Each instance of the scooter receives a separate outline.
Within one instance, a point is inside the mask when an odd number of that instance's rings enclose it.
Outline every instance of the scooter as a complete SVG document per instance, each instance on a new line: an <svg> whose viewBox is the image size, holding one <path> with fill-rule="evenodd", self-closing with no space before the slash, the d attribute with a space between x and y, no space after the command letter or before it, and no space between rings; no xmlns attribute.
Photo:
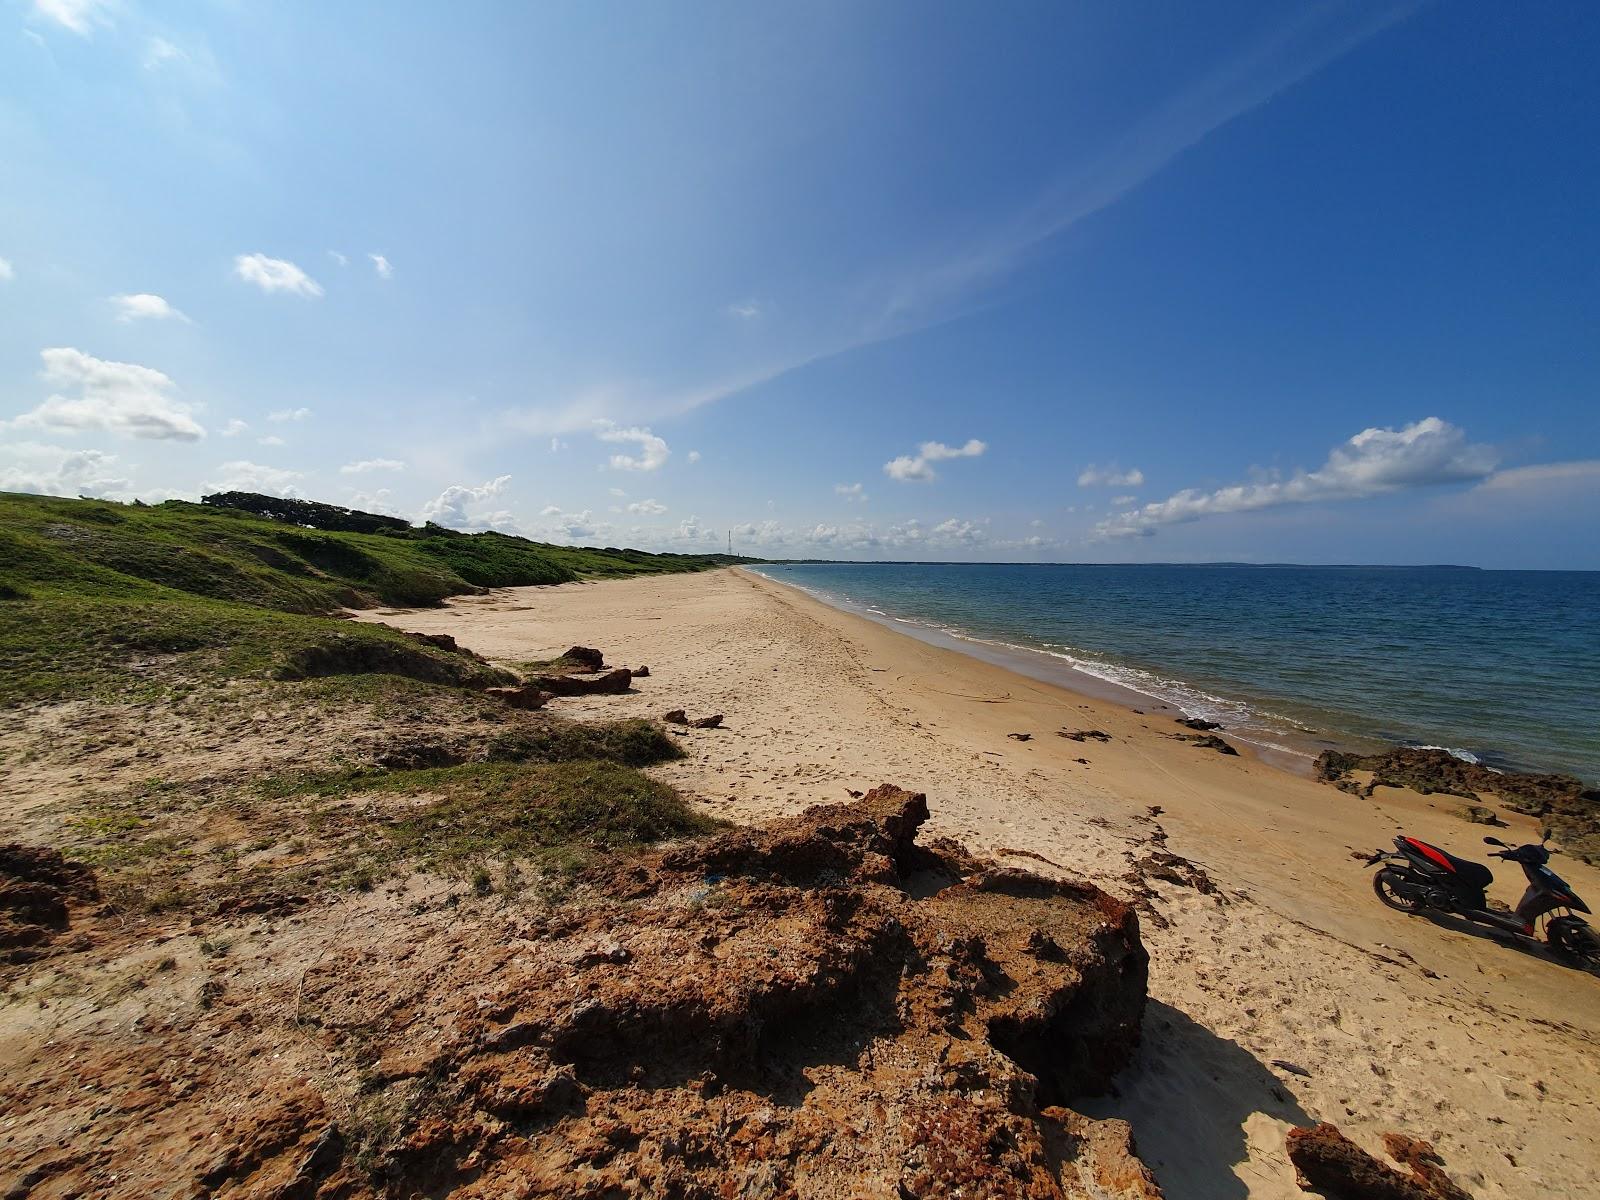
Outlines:
<svg viewBox="0 0 1600 1200"><path fill-rule="evenodd" d="M1483 838L1486 844L1502 847L1490 855L1520 865L1529 885L1514 911L1491 909L1484 891L1494 878L1487 866L1460 858L1426 842L1404 835L1394 838L1396 851L1379 850L1366 860L1367 865L1385 864L1372 879L1377 898L1388 907L1411 914L1446 913L1520 937L1537 941L1539 923L1549 948L1565 961L1592 969L1600 966L1600 935L1578 914L1591 912L1582 899L1546 865L1553 852L1542 842L1513 848L1493 836Z"/></svg>

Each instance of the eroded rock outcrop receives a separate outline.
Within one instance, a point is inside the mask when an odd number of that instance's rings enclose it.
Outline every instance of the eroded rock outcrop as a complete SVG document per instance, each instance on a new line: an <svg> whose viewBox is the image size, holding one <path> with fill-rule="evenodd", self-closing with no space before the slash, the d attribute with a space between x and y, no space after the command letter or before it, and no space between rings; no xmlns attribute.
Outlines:
<svg viewBox="0 0 1600 1200"><path fill-rule="evenodd" d="M185 1020L161 1029L159 1104L139 1071L99 1073L93 1155L65 1157L48 1129L25 1158L27 1117L11 1132L15 1167L53 1172L52 1184L114 1180L108 1195L140 1195L156 1183L176 1193L277 1196L847 1197L1160 1197L1120 1121L1093 1121L1067 1108L1074 1096L1101 1090L1137 1044L1148 964L1132 909L1088 884L1058 882L973 859L951 841L917 842L928 809L923 796L884 785L851 804L820 807L764 830L738 830L583 874L570 900L551 910L396 929L393 968L369 946L324 948L294 988L293 1042L311 1055L254 1054L247 1084L216 1073ZM28 1095L55 1095L52 1073L76 1081L93 1071L93 1047L62 1046L29 1065ZM248 1019L249 993L228 991L205 1020L283 1046L283 1026ZM227 1120L214 1119L221 1086L228 1087ZM212 1071L209 1086L182 1077Z"/></svg>

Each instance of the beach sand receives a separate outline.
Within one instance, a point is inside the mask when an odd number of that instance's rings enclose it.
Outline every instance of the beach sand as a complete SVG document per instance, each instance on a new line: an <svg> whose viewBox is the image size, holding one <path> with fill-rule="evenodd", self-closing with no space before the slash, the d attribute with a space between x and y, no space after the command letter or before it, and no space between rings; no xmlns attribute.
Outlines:
<svg viewBox="0 0 1600 1200"><path fill-rule="evenodd" d="M1484 828L1460 818L1457 798L1388 790L1372 800L1356 798L1245 753L1233 758L1174 739L1174 711L1134 711L911 638L743 570L497 591L435 609L358 613L410 630L450 633L479 654L512 662L549 657L576 643L602 648L609 663L652 668L629 695L553 701L553 710L577 717L725 714L722 729L681 731L685 759L652 770L719 818L754 823L889 782L928 793L933 829L1018 868L1088 878L1120 896L1136 895L1132 864L1163 849L1199 867L1217 892L1156 880L1142 929L1151 954L1151 998L1142 1050L1110 1095L1076 1105L1091 1114L1129 1119L1140 1150L1171 1197L1300 1197L1282 1142L1288 1127L1326 1119L1374 1151L1382 1131L1399 1130L1434 1141L1452 1175L1477 1196L1600 1196L1596 1101L1600 1094L1600 980L1461 926L1448 927L1381 908L1355 852L1371 852L1402 830L1482 861ZM1566 857L1552 864L1582 894L1600 897L1600 873ZM1524 885L1519 869L1498 865L1491 894L1514 905ZM1505 812L1507 842L1537 838L1532 819ZM1057 737L1061 730L1103 730L1108 742Z"/></svg>

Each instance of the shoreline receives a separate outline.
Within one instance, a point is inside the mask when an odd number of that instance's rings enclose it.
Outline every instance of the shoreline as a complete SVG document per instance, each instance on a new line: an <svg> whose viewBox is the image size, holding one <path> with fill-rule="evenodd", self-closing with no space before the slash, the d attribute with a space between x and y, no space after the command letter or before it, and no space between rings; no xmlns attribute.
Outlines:
<svg viewBox="0 0 1600 1200"><path fill-rule="evenodd" d="M1259 759L1309 778L1318 755L1330 750L1361 755L1382 754L1393 748L1441 750L1455 758L1500 773L1572 775L1591 787L1595 781L1569 766L1551 763L1528 749L1513 750L1479 733L1477 742L1464 732L1430 738L1406 734L1385 717L1382 709L1368 708L1343 714L1318 703L1308 706L1329 719L1309 725L1271 709L1274 703L1296 707L1298 701L1217 694L1225 685L1195 683L1172 668L1107 659L1104 675L1094 668L1095 651L1068 645L1029 645L1025 633L994 637L922 617L893 612L839 590L794 580L766 570L787 563L732 567L795 590L831 608L857 616L903 634L1087 696L1137 710L1173 713L1218 722L1218 731L1249 746ZM1113 677L1118 673L1152 680L1150 687Z"/></svg>
<svg viewBox="0 0 1600 1200"><path fill-rule="evenodd" d="M1095 674L1051 652L954 631L887 612L790 581L769 576L755 568L733 567L734 572L754 575L767 582L792 589L825 606L879 624L890 631L1062 689L1084 698L1114 704L1136 715L1154 714L1187 717L1199 716L1158 695ZM1324 749L1366 753L1381 747L1380 743L1352 736L1339 738L1317 736L1314 731L1273 731L1269 734L1219 721L1216 732L1245 745L1254 758L1306 779L1312 777L1315 760ZM1299 746L1270 741L1268 737L1280 737ZM1243 701L1224 701L1248 708Z"/></svg>

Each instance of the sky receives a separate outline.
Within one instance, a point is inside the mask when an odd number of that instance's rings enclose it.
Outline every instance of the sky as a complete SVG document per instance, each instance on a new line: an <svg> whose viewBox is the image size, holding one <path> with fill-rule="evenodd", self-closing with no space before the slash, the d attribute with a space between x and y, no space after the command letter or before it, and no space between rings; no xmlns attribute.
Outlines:
<svg viewBox="0 0 1600 1200"><path fill-rule="evenodd" d="M0 489L156 502L230 489L267 492L559 542L687 550L844 559L1464 563L1489 567L1600 569L1600 5L1430 3L841 3L247 4L239 0L0 0Z"/></svg>

